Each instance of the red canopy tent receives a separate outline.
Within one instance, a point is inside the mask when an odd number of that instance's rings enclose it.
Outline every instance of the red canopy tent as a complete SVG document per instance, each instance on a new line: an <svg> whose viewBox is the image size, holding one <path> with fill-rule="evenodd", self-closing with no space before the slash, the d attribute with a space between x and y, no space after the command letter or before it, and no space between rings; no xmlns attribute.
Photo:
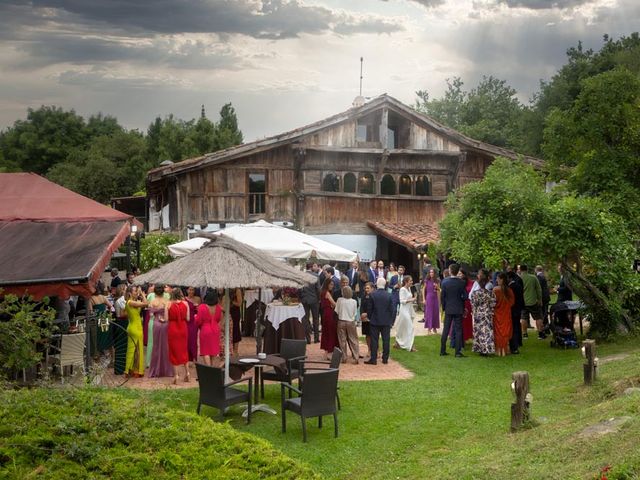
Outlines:
<svg viewBox="0 0 640 480"><path fill-rule="evenodd" d="M0 178L0 287L5 293L28 294L38 299L44 296L61 296L65 298L71 295L90 296L94 290L95 284L108 264L112 255L131 233L131 225L135 224L141 229L142 225L131 216L103 205L31 173L1 173Z"/></svg>

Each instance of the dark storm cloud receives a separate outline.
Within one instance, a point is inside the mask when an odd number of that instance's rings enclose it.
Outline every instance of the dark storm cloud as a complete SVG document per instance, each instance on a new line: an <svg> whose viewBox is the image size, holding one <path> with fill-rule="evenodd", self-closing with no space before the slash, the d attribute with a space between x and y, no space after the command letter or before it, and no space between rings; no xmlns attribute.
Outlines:
<svg viewBox="0 0 640 480"><path fill-rule="evenodd" d="M321 6L306 5L297 0L192 0L188 2L176 0L122 0L100 1L74 0L33 0L32 7L34 14L54 20L58 17L68 19L66 15L71 15L75 22L126 32L132 35L139 35L145 32L158 34L198 33L241 34L257 38L276 39L293 38L305 33L315 34L338 29L351 33L368 32L388 32L392 24L395 31L403 29L401 25L390 22L382 22L372 17L357 18L351 15L342 14Z"/></svg>
<svg viewBox="0 0 640 480"><path fill-rule="evenodd" d="M236 69L248 66L248 63L225 46L212 46L199 42L175 42L170 39L155 39L142 42L124 41L117 39L107 39L99 37L82 37L70 34L50 33L35 34L27 41L19 42L15 49L24 53L14 66L21 69L36 68L54 64L67 63L79 65L109 62L122 62L188 69Z"/></svg>

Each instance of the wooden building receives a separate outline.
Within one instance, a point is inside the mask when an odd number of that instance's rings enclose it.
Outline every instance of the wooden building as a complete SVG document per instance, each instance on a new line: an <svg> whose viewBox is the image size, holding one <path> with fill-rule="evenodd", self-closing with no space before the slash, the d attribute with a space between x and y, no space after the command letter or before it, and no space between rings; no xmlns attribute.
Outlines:
<svg viewBox="0 0 640 480"><path fill-rule="evenodd" d="M150 229L167 229L177 231L223 228L227 225L250 222L261 219L290 226L360 252L363 261L371 257L397 261L415 267L417 253L437 237L436 223L444 214L443 204L449 192L465 183L482 178L487 167L496 156L519 157L514 152L471 139L443 125L385 94L365 103L359 96L351 109L307 126L275 136L151 170L147 182ZM537 165L542 164L538 158L522 157L524 161Z"/></svg>

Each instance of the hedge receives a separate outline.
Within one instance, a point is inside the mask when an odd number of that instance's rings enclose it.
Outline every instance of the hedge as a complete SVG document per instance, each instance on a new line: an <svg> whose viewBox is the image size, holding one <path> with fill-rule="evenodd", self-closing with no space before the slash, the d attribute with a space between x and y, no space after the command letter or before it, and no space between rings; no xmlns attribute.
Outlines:
<svg viewBox="0 0 640 480"><path fill-rule="evenodd" d="M104 479L171 478L198 479L314 479L319 477L306 466L300 464L276 450L267 442L249 434L237 432L226 424L217 423L206 417L156 404L147 398L136 401L124 398L115 392L100 388L43 388L0 391L0 478L23 478L64 479L81 478Z"/></svg>

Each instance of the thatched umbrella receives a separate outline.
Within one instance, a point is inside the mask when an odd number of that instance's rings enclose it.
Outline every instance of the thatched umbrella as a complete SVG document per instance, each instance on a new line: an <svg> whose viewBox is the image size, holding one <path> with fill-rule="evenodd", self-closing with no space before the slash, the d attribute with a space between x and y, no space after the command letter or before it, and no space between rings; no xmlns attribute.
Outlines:
<svg viewBox="0 0 640 480"><path fill-rule="evenodd" d="M192 286L205 286L209 288L257 288L288 287L299 288L317 281L315 276L300 271L254 248L227 237L207 234L200 235L212 239L203 248L135 278L137 284L147 283ZM225 369L228 376L229 366L229 308L225 308Z"/></svg>

